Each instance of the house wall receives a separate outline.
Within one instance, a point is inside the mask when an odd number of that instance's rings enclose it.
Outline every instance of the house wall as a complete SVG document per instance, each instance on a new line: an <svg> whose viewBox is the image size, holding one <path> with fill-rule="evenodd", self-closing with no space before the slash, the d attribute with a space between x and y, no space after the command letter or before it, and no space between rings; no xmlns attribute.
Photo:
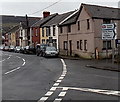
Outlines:
<svg viewBox="0 0 120 102"><path fill-rule="evenodd" d="M107 50L103 49L102 30L101 26L103 23L103 19L93 19L84 7L83 7L79 16L76 22L76 23L71 25L71 31L69 34L67 31L67 25L65 26L63 26L63 32L61 35L60 31L60 27L59 30L59 37L60 53L62 55L70 55L70 42L69 42L71 39L72 43L72 52L71 56L75 56L77 54L79 56L86 58L95 58L96 55L97 57L96 53L98 53L98 57L101 58L107 57L106 56L106 51ZM117 38L119 38L118 32L120 32L120 30L118 26L118 20L111 20L111 23L116 23L117 25ZM115 45L115 39L113 40L111 40L111 47L114 48L114 53L116 53L117 49ZM64 43L62 42L67 41L68 43L68 50L64 50ZM81 39L82 41L82 49L80 49L80 45L78 49L77 46L77 42L81 43L80 42ZM112 53L112 49L109 49L108 52L108 57L111 57ZM90 27L91 28L87 29L87 19L89 19L89 23ZM87 50L85 50L85 40L87 40ZM80 21L80 30L78 30L78 21Z"/></svg>
<svg viewBox="0 0 120 102"><path fill-rule="evenodd" d="M40 28L40 40L41 44L44 43L46 44L47 42L48 37L46 35L46 28L44 26L44 38L42 35L43 31L42 33L42 28ZM45 42L42 42L42 40L45 40Z"/></svg>
<svg viewBox="0 0 120 102"><path fill-rule="evenodd" d="M56 47L58 49L59 49L58 46L58 27L59 26L55 25L55 37L53 34L53 26L50 27L51 31L50 29L51 33L50 31L50 36L48 37L51 37L57 41L53 43L57 43L56 44L55 48ZM55 44L51 45L53 46Z"/></svg>
<svg viewBox="0 0 120 102"><path fill-rule="evenodd" d="M14 32L15 33L11 33L11 44L10 45L16 46L16 33Z"/></svg>
<svg viewBox="0 0 120 102"><path fill-rule="evenodd" d="M68 55L66 54L70 55L70 44L69 42L71 39L72 43L72 56L75 56L76 54L82 57L91 58L92 54L93 52L94 54L94 32L93 25L93 21L85 10L84 8L83 8L80 15L79 15L78 19L76 23L77 24L72 24L71 27L71 31L69 34L67 31L67 26L64 26L63 28L63 32L64 33L60 34L60 29L59 32L59 38L60 50L60 54L64 55ZM62 42L67 41L68 41L68 51L63 49L64 47L63 45L65 44ZM82 40L82 51L79 47L77 50L77 42L78 40L80 44L80 40ZM85 50L84 45L84 41L87 40L87 50ZM87 29L87 19L89 19L90 29ZM80 30L78 30L78 24L77 22L80 21Z"/></svg>
<svg viewBox="0 0 120 102"><path fill-rule="evenodd" d="M38 44L40 43L40 31L39 27L35 27L37 28L33 28L32 41L32 42L34 46L34 47ZM37 30L37 31L36 32L36 30Z"/></svg>
<svg viewBox="0 0 120 102"><path fill-rule="evenodd" d="M94 25L95 35L94 33L95 37L94 39L95 41L95 49L97 46L99 53L99 57L102 58L106 57L106 49L103 49L103 41L104 41L106 40L102 40L102 31L101 26L103 23L103 19L94 19ZM115 39L112 40L111 41L111 47L114 48L115 53L117 52L116 43L115 45L115 40L117 38L118 38L119 35L118 34L119 31L120 33L120 30L118 26L118 22L120 22L120 21L116 20L111 20L111 23L115 23L116 25L116 33L117 37ZM112 50L113 49L108 49L108 57L111 57L112 53L113 53Z"/></svg>

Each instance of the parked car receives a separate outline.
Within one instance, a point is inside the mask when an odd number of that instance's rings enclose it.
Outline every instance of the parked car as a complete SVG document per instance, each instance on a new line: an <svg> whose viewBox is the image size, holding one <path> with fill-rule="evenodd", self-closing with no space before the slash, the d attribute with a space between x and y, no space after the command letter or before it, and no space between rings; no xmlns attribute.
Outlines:
<svg viewBox="0 0 120 102"><path fill-rule="evenodd" d="M35 54L36 52L36 50L34 46L28 46L24 47L24 53L31 54Z"/></svg>
<svg viewBox="0 0 120 102"><path fill-rule="evenodd" d="M3 50L4 48L4 46L2 45L0 45L0 50Z"/></svg>
<svg viewBox="0 0 120 102"><path fill-rule="evenodd" d="M44 50L47 45L48 47L48 44L37 44L36 47L36 55L39 56L39 55L42 56L43 54L43 50Z"/></svg>
<svg viewBox="0 0 120 102"><path fill-rule="evenodd" d="M47 57L58 57L59 52L58 52L56 48L51 46L49 46L45 47L45 49L43 51L42 56Z"/></svg>
<svg viewBox="0 0 120 102"><path fill-rule="evenodd" d="M16 46L14 50L14 52L19 53L20 53L21 46L20 48L20 46Z"/></svg>
<svg viewBox="0 0 120 102"><path fill-rule="evenodd" d="M9 51L9 46L5 46L3 49L3 51Z"/></svg>
<svg viewBox="0 0 120 102"><path fill-rule="evenodd" d="M14 52L15 47L14 46L10 46L9 49L10 52Z"/></svg>

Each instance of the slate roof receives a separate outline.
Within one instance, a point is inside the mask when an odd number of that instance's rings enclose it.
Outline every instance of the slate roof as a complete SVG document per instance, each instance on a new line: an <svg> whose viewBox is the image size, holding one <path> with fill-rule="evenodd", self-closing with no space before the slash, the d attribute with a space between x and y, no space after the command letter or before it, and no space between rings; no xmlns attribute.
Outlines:
<svg viewBox="0 0 120 102"><path fill-rule="evenodd" d="M40 27L44 24L46 23L53 18L58 15L58 13L54 13L56 14L53 14L47 17L40 20L31 26L32 27Z"/></svg>
<svg viewBox="0 0 120 102"><path fill-rule="evenodd" d="M86 12L93 18L101 19L105 19L103 18L108 19L113 19L120 20L120 9L119 8L115 8L102 6L93 5L85 4L81 4L81 6L78 12L77 12L72 16L64 22L61 24L60 25L60 26L72 24L76 23L77 20L83 7L85 7Z"/></svg>
<svg viewBox="0 0 120 102"><path fill-rule="evenodd" d="M58 24L69 16L76 11L71 11L66 13L60 14L56 16L52 19L50 20L42 26L42 27L54 25L58 25Z"/></svg>
<svg viewBox="0 0 120 102"><path fill-rule="evenodd" d="M120 19L120 16L119 17L118 12L120 14L120 8L115 8L103 6L93 5L86 4L82 4L82 6L84 6L91 17L96 18L101 18L114 19Z"/></svg>

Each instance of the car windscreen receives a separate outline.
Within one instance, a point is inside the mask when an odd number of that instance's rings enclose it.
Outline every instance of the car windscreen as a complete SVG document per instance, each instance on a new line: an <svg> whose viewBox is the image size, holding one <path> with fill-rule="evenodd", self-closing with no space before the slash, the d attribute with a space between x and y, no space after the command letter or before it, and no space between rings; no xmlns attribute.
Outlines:
<svg viewBox="0 0 120 102"><path fill-rule="evenodd" d="M46 51L56 51L56 48L54 47L46 47Z"/></svg>

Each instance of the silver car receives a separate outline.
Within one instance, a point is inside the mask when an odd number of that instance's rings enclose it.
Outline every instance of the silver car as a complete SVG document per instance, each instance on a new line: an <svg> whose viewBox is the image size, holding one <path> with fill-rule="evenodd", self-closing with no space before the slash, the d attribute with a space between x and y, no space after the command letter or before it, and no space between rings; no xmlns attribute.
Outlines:
<svg viewBox="0 0 120 102"><path fill-rule="evenodd" d="M49 46L45 47L45 49L43 51L43 56L46 57L58 57L59 52L58 52L56 48L51 46Z"/></svg>

